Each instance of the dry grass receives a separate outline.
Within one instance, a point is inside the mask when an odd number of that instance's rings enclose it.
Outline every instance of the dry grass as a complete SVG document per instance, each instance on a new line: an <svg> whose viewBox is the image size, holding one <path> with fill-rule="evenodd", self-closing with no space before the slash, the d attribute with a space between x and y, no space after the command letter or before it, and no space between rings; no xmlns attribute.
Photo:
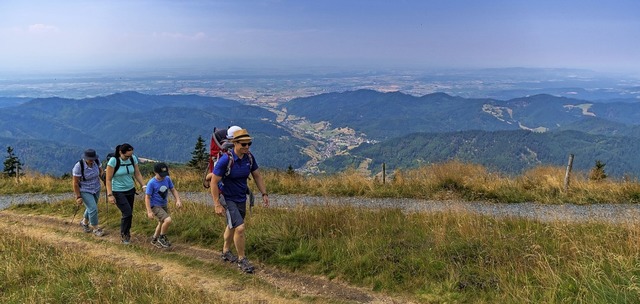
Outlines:
<svg viewBox="0 0 640 304"><path fill-rule="evenodd" d="M35 172L27 172L26 174L19 177L4 177L0 178L0 194L31 193L62 193L71 191L72 183L71 178L59 178Z"/></svg>
<svg viewBox="0 0 640 304"><path fill-rule="evenodd" d="M571 175L568 191L564 190L565 167L541 166L527 171L516 177L504 176L495 172L491 172L481 165L453 161L445 163L428 165L416 169L396 171L383 183L377 178L363 175L355 170L348 170L340 174L304 176L299 174L270 170L262 170L269 192L287 194L302 194L324 196L401 197L431 199L456 199L472 201L481 200L510 203L533 201L541 203L568 203L581 204L604 203L640 203L640 183L636 180L617 180L611 178L599 181L589 180L586 173L576 172ZM38 193L47 192L63 193L71 190L71 180L33 173L29 173L18 180L14 178L0 178L0 194L33 192ZM198 172L183 166L176 166L171 169L171 177L179 191L210 191L202 186L203 172ZM145 179L151 178L150 174Z"/></svg>
<svg viewBox="0 0 640 304"><path fill-rule="evenodd" d="M500 303L609 303L634 302L640 300L640 265L640 247L637 242L640 231L638 226L621 226L592 223L573 224L561 223L543 223L520 219L495 219L459 211L430 214L406 214L396 209L372 210L328 205L321 207L300 207L288 210L261 211L253 220L248 244L257 244L250 252L265 262L294 270L338 278L373 289L388 292L408 291L421 301L428 303Z"/></svg>
<svg viewBox="0 0 640 304"><path fill-rule="evenodd" d="M28 237L6 229L0 229L1 236L0 241L0 302L5 303L179 303L232 302L224 299L212 299L201 293L179 286L148 270L132 268L88 256L80 250L61 245L56 247L34 238Z"/></svg>

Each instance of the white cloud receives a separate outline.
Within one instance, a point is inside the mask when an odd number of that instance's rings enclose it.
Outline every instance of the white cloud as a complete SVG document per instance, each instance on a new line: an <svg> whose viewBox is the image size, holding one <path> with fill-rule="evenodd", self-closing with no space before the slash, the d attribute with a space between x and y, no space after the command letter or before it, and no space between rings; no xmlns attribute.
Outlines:
<svg viewBox="0 0 640 304"><path fill-rule="evenodd" d="M191 40L193 41L198 40L202 40L207 38L206 34L202 32L198 32L194 34L191 35L187 34L171 32L162 32L160 33L154 32L153 35L154 38L166 38L178 40Z"/></svg>
<svg viewBox="0 0 640 304"><path fill-rule="evenodd" d="M31 33L56 33L60 31L57 27L51 25L41 24L33 24L28 27L28 32Z"/></svg>

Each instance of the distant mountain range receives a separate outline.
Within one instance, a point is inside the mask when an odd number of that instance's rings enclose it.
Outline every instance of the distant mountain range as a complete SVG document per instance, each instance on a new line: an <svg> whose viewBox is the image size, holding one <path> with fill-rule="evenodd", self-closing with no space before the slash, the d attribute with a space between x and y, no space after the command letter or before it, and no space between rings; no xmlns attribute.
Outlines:
<svg viewBox="0 0 640 304"><path fill-rule="evenodd" d="M140 156L170 162L188 162L199 134L208 141L213 128L236 124L249 129L256 144L251 148L261 166L282 169L303 167L311 158L302 152L316 137L291 129L286 118L304 117L312 123L327 122L335 129L345 128L354 130L357 137L366 138L369 142L324 160L319 166L327 172L341 171L351 166L361 166L365 160L373 173L379 171L381 163L385 162L389 170L454 159L483 164L491 169L514 173L539 165L565 165L569 154L576 154L575 170L589 170L597 159L606 164L605 170L612 175L640 175L640 154L637 142L640 136L640 102L609 102L598 103L543 94L506 100L465 98L436 93L418 97L397 92L385 93L369 90L357 90L292 99L276 108L267 109L227 99L189 95L147 95L134 92L126 92L101 97L81 99L46 98L29 100L0 98L0 146L13 146L16 153L29 169L54 174L68 173L85 148L94 147L103 156L118 144L129 141Z"/></svg>
<svg viewBox="0 0 640 304"><path fill-rule="evenodd" d="M127 142L133 145L137 154L143 157L171 162L188 162L199 135L208 143L214 127L225 127L236 124L248 129L255 138L255 144L252 148L260 165L271 167L285 168L289 165L300 167L307 161L308 157L298 152L303 142L291 137L288 131L275 123L275 114L259 107L246 105L231 100L191 95L146 95L134 92L125 92L102 97L83 99L42 98L3 108L0 112L0 143L3 147L12 146L27 169L54 174L69 173L73 165L81 156L83 150L89 147L96 149L102 157L114 150L116 145Z"/></svg>
<svg viewBox="0 0 640 304"><path fill-rule="evenodd" d="M620 176L627 173L637 176L640 172L640 160L637 143L640 136L640 102L615 102L597 103L543 94L502 101L493 99L469 99L438 93L417 97L398 92L384 93L368 90L339 93L330 93L292 100L282 105L289 115L306 117L312 122L327 121L335 128L349 127L373 140L382 141L374 144L365 144L352 150L347 154L328 159L321 164L322 169L330 172L350 166L359 167L361 162L370 159L369 170L378 172L383 161L391 168L415 167L421 164L457 159L483 164L487 167L510 173L518 173L537 164L565 165L569 154L576 154L575 169L586 171L593 167L596 159L604 162L609 173Z"/></svg>
<svg viewBox="0 0 640 304"><path fill-rule="evenodd" d="M439 133L472 130L494 131L503 130L531 130L541 132L557 130L579 125L588 133L593 129L605 130L604 123L611 129L609 135L614 135L618 132L627 133L634 130L633 125L640 123L640 103L619 102L597 103L544 94L518 98L505 101L490 99L470 99L437 93L417 97L398 92L384 93L368 90L359 90L341 93L330 93L294 99L282 105L289 114L306 117L313 122L324 121L330 122L334 127L350 127L372 139L381 140L404 136L410 133L417 132ZM635 136L640 136L636 129ZM595 122L594 117L600 119Z"/></svg>

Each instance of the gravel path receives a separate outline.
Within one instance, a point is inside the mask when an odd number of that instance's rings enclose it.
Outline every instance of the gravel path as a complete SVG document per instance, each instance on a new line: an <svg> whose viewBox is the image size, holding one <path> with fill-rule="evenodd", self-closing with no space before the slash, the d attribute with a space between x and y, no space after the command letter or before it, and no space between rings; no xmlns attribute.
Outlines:
<svg viewBox="0 0 640 304"><path fill-rule="evenodd" d="M555 221L580 222L603 222L619 224L632 224L640 222L640 204L608 204L576 205L566 204L554 205L530 203L505 204L482 202L440 201L412 199L373 198L351 197L315 197L299 195L283 195L271 194L270 199L272 207L291 207L301 205L309 206L314 205L349 205L366 208L400 208L408 212L431 212L464 211L497 217L516 217L532 219L548 222ZM73 198L72 194L16 194L18 195L0 195L0 210L4 209L13 204L38 203L50 203ZM209 193L199 192L184 192L180 194L183 202L196 202L208 204L213 204Z"/></svg>

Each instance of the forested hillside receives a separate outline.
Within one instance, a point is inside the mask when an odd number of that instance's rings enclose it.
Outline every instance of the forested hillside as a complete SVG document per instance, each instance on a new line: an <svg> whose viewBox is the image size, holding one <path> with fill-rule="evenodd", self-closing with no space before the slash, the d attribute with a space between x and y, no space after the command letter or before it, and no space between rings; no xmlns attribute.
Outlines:
<svg viewBox="0 0 640 304"><path fill-rule="evenodd" d="M313 122L325 121L331 123L335 128L348 126L366 135L371 139L382 140L403 136L409 133L420 132L436 133L473 130L493 131L526 129L541 132L557 130L588 118L595 117L619 124L620 128L640 124L640 103L597 103L543 94L517 98L505 101L493 99L470 99L452 96L442 93L437 93L416 97L398 92L384 93L368 90L359 90L340 93L330 93L295 99L282 105L289 114L306 118ZM620 130L624 134L629 134L629 130Z"/></svg>
<svg viewBox="0 0 640 304"><path fill-rule="evenodd" d="M252 149L261 165L284 169L290 165L300 167L308 158L299 152L301 142L291 137L288 131L275 123L275 114L259 107L244 105L236 101L191 95L169 95L157 96L140 94L135 92L126 92L107 96L80 100L56 98L35 99L17 106L4 108L0 114L0 144L4 147L11 145L27 167L35 170L56 174L67 173L86 147L94 147L103 157L117 145L127 141L134 146L138 155L148 158L171 162L185 162L189 160L198 136L202 136L207 142L214 127L225 127L236 124L248 129L255 138ZM280 155L287 155L286 159Z"/></svg>
<svg viewBox="0 0 640 304"><path fill-rule="evenodd" d="M483 131L469 131L446 133L415 133L399 138L375 144L366 144L351 151L351 155L335 157L324 162L322 168L331 171L335 168L357 167L364 159L372 159L368 168L375 173L379 172L385 162L387 170L416 167L422 164L442 162L455 159L465 162L481 164L491 170L513 174L517 174L533 167L543 165L566 166L570 154L575 154L574 169L586 172L594 167L595 161L598 160L606 164L606 170L610 175L620 177L627 173L637 176L640 171L640 141L627 137L616 137L588 134L576 131L568 131L541 133L520 130L487 132Z"/></svg>

